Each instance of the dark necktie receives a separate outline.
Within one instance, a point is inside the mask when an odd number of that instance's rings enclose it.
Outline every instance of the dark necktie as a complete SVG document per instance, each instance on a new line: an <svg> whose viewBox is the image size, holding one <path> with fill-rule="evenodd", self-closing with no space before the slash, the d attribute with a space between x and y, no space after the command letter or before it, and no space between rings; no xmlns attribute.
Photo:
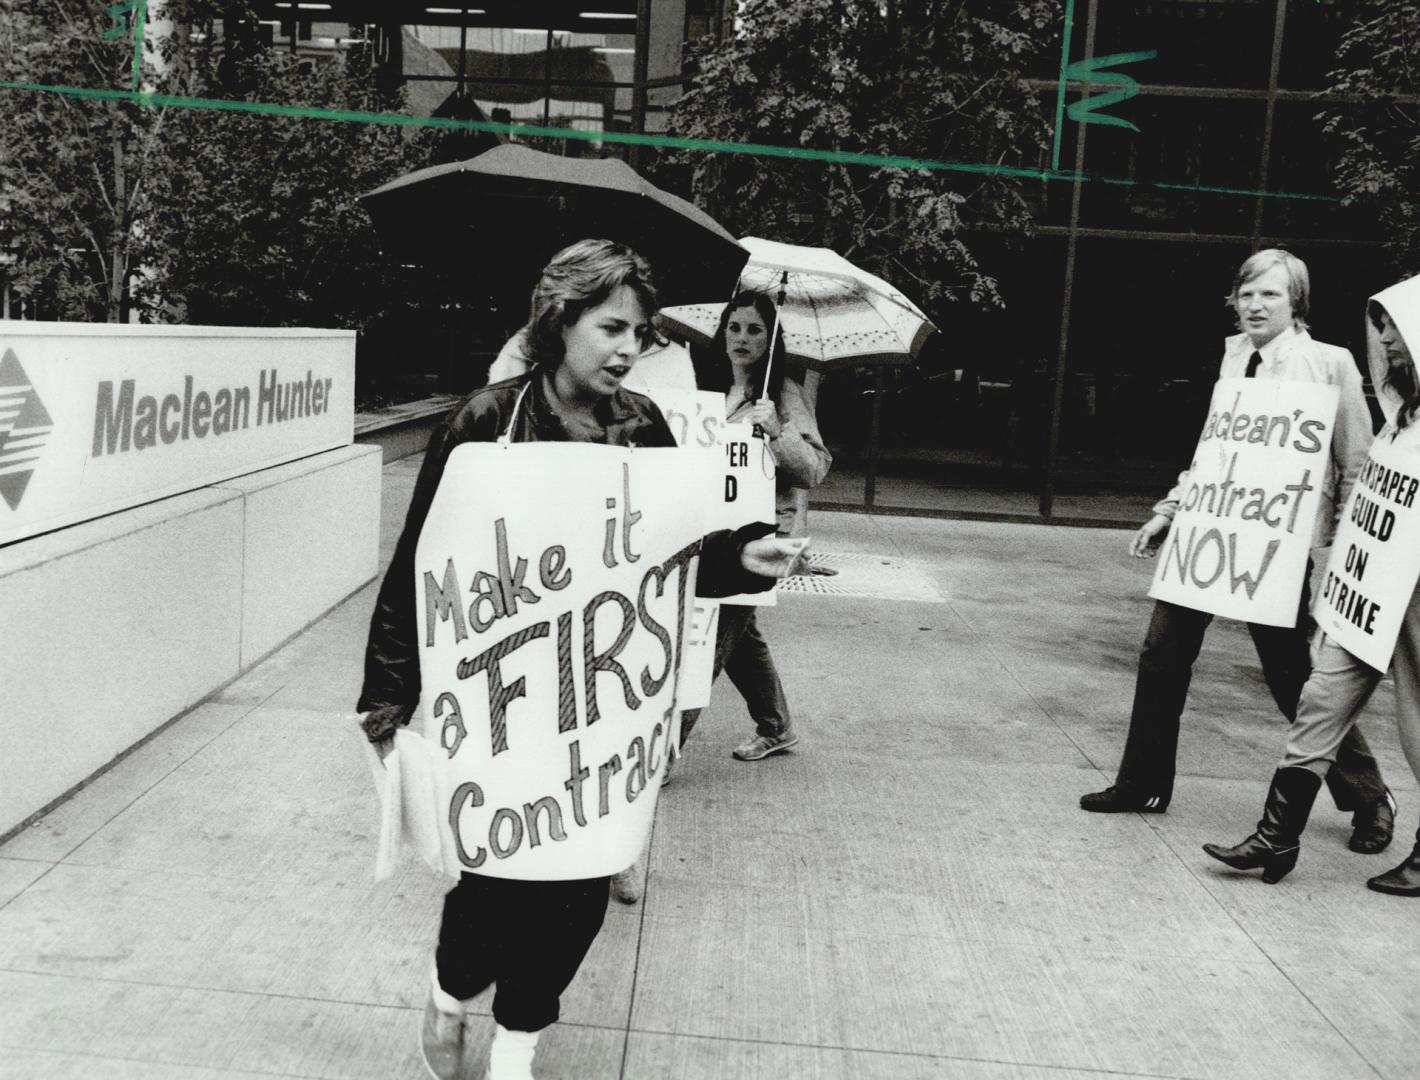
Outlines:
<svg viewBox="0 0 1420 1080"><path fill-rule="evenodd" d="M1259 351L1254 350L1249 359L1245 375L1246 378L1254 378L1262 361L1261 355Z"/></svg>

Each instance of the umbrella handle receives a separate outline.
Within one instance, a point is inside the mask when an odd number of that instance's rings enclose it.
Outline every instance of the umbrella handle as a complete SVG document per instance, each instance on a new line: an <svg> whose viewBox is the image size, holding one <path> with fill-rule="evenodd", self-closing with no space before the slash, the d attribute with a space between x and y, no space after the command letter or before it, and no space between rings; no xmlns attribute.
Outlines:
<svg viewBox="0 0 1420 1080"><path fill-rule="evenodd" d="M787 281L788 273L786 269L781 274L780 287L775 302L775 315L765 370L764 384L762 388L761 399L767 399L774 358L775 347L779 339L781 323L781 311L786 299Z"/></svg>

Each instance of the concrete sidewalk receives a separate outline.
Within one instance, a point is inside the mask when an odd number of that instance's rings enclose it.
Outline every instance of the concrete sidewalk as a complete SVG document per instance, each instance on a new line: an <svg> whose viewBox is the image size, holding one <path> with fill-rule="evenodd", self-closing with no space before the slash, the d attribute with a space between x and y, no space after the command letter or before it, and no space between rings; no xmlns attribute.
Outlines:
<svg viewBox="0 0 1420 1080"><path fill-rule="evenodd" d="M1224 869L1198 850L1204 840L1236 841L1251 829L1284 737L1243 628L1217 623L1200 658L1181 748L1179 789L1166 816L1087 816L1075 800L1113 777L1129 708L1150 566L1125 557L1123 532L815 513L816 547L843 570L825 586L869 595L787 595L764 620L803 739L797 750L748 765L728 755L749 729L741 702L724 683L658 811L643 902L617 905L538 1050L540 1078L926 1078L1080 1080L1087 1077L1410 1078L1420 1069L1420 903L1367 892L1363 879L1395 864L1412 842L1420 796L1398 749L1388 682L1364 724L1402 807L1395 846L1379 857L1348 853L1349 820L1320 799L1298 869L1277 887ZM0 861L0 1076L227 1080L262 1077L421 1078L417 1039L443 885L420 866L372 885L376 807L370 777L348 715L357 693L373 584L6 844ZM417 456L385 467L385 558L418 468ZM88 707L103 724L101 686L56 707Z"/></svg>

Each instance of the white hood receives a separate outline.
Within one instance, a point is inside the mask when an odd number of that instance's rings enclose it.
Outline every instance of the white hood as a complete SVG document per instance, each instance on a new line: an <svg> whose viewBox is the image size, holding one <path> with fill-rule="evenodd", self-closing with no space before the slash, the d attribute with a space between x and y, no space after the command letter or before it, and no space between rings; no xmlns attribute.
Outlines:
<svg viewBox="0 0 1420 1080"><path fill-rule="evenodd" d="M1412 363L1420 354L1420 275L1405 280L1374 295L1371 299L1385 308L1411 351ZM1402 402L1398 394L1385 384L1389 365L1374 324L1366 318L1368 364L1373 384L1387 425L1393 425Z"/></svg>

